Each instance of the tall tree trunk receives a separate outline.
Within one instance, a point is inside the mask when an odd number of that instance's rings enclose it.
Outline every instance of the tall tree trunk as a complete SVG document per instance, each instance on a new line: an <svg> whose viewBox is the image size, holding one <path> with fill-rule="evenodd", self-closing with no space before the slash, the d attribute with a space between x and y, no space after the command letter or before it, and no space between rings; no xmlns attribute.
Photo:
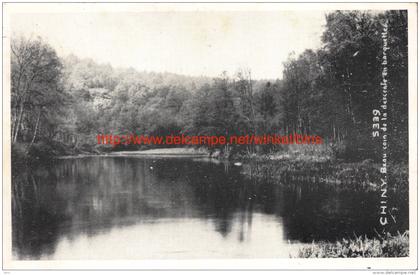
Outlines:
<svg viewBox="0 0 420 275"><path fill-rule="evenodd" d="M13 141L14 133L16 125L16 120L17 116L15 112L12 111L12 115L11 130L11 141Z"/></svg>
<svg viewBox="0 0 420 275"><path fill-rule="evenodd" d="M20 108L18 118L17 124L16 124L14 136L12 142L15 143L17 139L19 132L20 127L22 119L24 107L23 109L23 101L20 105Z"/></svg>
<svg viewBox="0 0 420 275"><path fill-rule="evenodd" d="M29 150L33 144L36 138L39 125L41 113L41 111L39 111L36 124L35 127L34 134L30 144L28 148L28 152Z"/></svg>

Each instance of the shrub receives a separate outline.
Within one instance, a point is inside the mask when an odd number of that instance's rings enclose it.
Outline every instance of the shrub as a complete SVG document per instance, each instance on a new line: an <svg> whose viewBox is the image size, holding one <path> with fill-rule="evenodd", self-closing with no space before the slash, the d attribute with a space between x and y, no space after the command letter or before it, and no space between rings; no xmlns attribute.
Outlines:
<svg viewBox="0 0 420 275"><path fill-rule="evenodd" d="M359 237L352 239L344 239L335 243L312 243L311 245L307 245L301 248L298 253L298 257L303 258L342 258L365 257L409 257L409 234L407 230L404 234L398 233L395 237L388 233L384 237L370 239L366 237Z"/></svg>

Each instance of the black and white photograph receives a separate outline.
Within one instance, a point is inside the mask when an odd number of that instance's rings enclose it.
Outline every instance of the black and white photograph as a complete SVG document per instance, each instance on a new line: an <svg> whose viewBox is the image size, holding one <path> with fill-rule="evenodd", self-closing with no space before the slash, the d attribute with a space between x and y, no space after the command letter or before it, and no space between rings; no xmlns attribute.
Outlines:
<svg viewBox="0 0 420 275"><path fill-rule="evenodd" d="M2 186L3 270L82 269L298 269L417 270L417 3L35 3L3 3L3 93L3 169Z"/></svg>

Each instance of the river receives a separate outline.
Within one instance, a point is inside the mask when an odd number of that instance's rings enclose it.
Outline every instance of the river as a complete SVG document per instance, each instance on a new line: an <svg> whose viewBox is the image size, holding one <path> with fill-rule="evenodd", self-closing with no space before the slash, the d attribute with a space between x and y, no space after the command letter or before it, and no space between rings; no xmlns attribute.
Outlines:
<svg viewBox="0 0 420 275"><path fill-rule="evenodd" d="M273 258L294 256L302 244L317 241L335 241L342 238L363 235L373 237L378 226L379 193L372 191L350 191L323 184L311 184L300 182L263 182L250 179L241 174L241 167L200 158L118 157L92 157L57 160L52 164L20 169L13 173L12 190L12 238L13 254L15 259L41 260L170 259L216 258ZM394 229L401 232L408 228L408 203L395 194L390 199L389 205L398 209Z"/></svg>

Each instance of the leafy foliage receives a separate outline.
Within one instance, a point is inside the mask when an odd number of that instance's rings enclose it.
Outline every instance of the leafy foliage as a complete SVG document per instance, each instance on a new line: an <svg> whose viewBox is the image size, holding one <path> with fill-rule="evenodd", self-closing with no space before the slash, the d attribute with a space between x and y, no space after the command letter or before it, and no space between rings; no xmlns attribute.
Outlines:
<svg viewBox="0 0 420 275"><path fill-rule="evenodd" d="M58 58L54 50L42 40L15 39L12 44L12 141L27 143L30 148L36 142L53 140L66 143L75 148L94 147L97 133L167 135L190 134L211 135L284 134L292 132L322 136L324 141L330 144L336 158L355 161L372 158L373 152L379 150L379 143L372 140L372 110L380 105L381 93L382 24L387 20L389 24L388 34L389 48L389 106L390 144L392 159L407 161L408 143L407 11L389 11L379 14L356 11L336 11L327 15L325 30L322 36L323 46L319 49L308 49L295 58L292 54L284 66L282 80L257 81L252 79L251 70L241 69L231 77L225 72L215 79L184 76L168 73L139 72L133 69L116 69L107 64L98 64L91 60L70 56L62 60ZM285 149L280 147L260 146L224 146L223 151L229 153L267 153Z"/></svg>

